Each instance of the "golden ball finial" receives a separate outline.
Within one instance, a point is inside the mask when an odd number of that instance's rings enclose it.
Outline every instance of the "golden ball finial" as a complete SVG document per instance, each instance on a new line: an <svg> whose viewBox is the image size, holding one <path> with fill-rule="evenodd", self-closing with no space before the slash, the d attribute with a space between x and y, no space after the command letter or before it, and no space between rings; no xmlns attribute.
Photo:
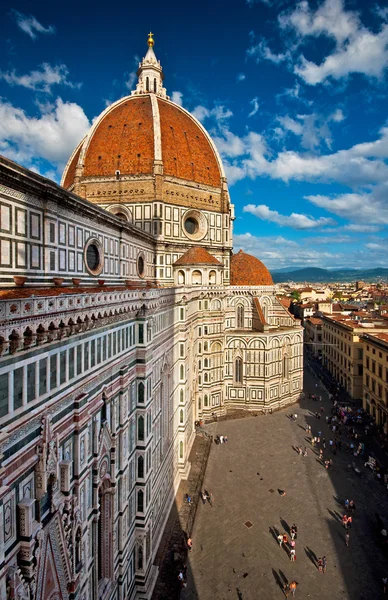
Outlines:
<svg viewBox="0 0 388 600"><path fill-rule="evenodd" d="M149 47L153 47L154 46L154 42L153 35L155 35L151 32L148 34L148 38L147 42Z"/></svg>

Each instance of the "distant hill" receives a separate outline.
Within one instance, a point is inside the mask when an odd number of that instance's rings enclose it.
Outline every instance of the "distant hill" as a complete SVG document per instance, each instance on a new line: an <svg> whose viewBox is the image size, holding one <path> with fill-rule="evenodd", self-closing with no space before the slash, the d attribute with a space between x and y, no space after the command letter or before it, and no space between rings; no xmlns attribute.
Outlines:
<svg viewBox="0 0 388 600"><path fill-rule="evenodd" d="M274 283L291 282L301 283L306 282L312 283L315 282L350 282L360 280L368 282L374 282L383 279L388 281L388 268L378 268L366 270L344 269L329 270L325 269L310 267L290 271L283 269L280 271L271 273Z"/></svg>

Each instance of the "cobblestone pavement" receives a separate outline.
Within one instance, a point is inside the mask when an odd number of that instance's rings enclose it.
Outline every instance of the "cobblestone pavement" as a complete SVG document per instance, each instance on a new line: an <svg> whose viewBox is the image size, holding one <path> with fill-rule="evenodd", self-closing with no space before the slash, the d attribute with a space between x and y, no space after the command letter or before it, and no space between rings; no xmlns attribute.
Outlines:
<svg viewBox="0 0 388 600"><path fill-rule="evenodd" d="M282 581L296 579L299 584L295 598L358 600L383 598L381 579L388 571L388 563L376 541L375 512L387 516L388 492L373 477L372 472L363 466L366 457L355 458L344 452L333 456L333 469L329 472L322 465L305 432L304 423L311 424L313 436L320 430L327 441L331 438L324 418L316 419L317 401L305 400L299 405L270 415L232 421L222 421L205 426L213 433L226 434L229 440L227 445L212 445L203 487L214 494L214 506L199 504L193 532L193 550L189 556L188 585L181 595L181 599L218 600L231 599L246 600L285 598L281 587ZM277 544L276 534L287 530L293 523L297 523L296 562L291 562L286 551ZM355 501L356 509L349 547L345 546L345 531L339 520L344 513L343 501L346 497ZM308 370L305 377L305 390L317 392L314 378ZM331 405L323 387L318 384L323 400L317 407L324 406L325 414L330 412ZM327 570L324 575L317 570L316 559L324 555L327 559ZM355 459L361 470L361 475L348 471L348 464ZM297 455L294 446L308 446L307 458ZM292 422L287 416L292 412L298 414L297 422ZM278 489L287 490L284 497L279 496ZM330 457L330 451L326 449L325 456Z"/></svg>

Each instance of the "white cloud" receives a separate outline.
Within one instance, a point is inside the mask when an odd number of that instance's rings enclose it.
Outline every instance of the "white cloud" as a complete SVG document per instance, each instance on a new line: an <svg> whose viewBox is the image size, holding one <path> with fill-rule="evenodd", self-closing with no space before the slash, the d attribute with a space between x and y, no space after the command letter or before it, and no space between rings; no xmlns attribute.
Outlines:
<svg viewBox="0 0 388 600"><path fill-rule="evenodd" d="M343 228L346 232L347 231L362 233L371 233L376 232L381 230L381 227L373 225L368 225L356 224L352 223L344 226Z"/></svg>
<svg viewBox="0 0 388 600"><path fill-rule="evenodd" d="M47 63L43 63L40 70L34 70L27 74L19 75L13 70L13 71L4 72L0 71L0 79L2 79L12 86L21 86L36 91L48 93L52 92L51 88L55 85L62 85L73 88L78 89L82 86L80 83L73 83L68 80L69 71L67 67L63 64L52 66Z"/></svg>
<svg viewBox="0 0 388 600"><path fill-rule="evenodd" d="M302 55L294 68L294 72L302 78L308 85L316 85L323 82L330 77L337 80L352 73L360 73L368 76L381 77L388 64L388 25L383 25L380 31L375 33L368 29L361 23L358 13L345 10L343 0L325 0L315 11L311 9L307 0L302 0L292 12L285 13L279 17L279 24L282 29L293 29L300 38L323 35L334 40L336 45L335 50L318 63L308 60Z"/></svg>
<svg viewBox="0 0 388 600"><path fill-rule="evenodd" d="M388 6L384 7L381 7L376 5L374 8L374 13L384 21L388 21Z"/></svg>
<svg viewBox="0 0 388 600"><path fill-rule="evenodd" d="M283 52L275 53L270 49L265 39L261 39L256 45L251 46L248 50L248 55L255 57L257 61L268 60L277 64L286 60L289 68L309 85L314 86L330 79L338 80L346 77L352 73L358 73L370 77L381 78L388 65L388 23L382 23L379 31L373 31L364 26L357 12L345 9L344 0L325 0L315 9L311 8L308 0L302 0L290 11L286 11L278 17L278 22L281 29L286 30L286 48ZM334 41L335 48L315 62L306 58L303 54L297 55L296 51L307 38L324 36ZM385 9L374 11L383 21L387 21ZM288 33L295 33L294 37Z"/></svg>
<svg viewBox="0 0 388 600"><path fill-rule="evenodd" d="M352 242L352 237L345 235L341 236L337 235L335 236L314 236L307 238L304 240L307 245L311 244L315 245L338 244L343 244Z"/></svg>
<svg viewBox="0 0 388 600"><path fill-rule="evenodd" d="M173 91L171 95L171 101L181 106L183 105L183 93L179 91Z"/></svg>
<svg viewBox="0 0 388 600"><path fill-rule="evenodd" d="M58 97L55 104L42 106L40 115L36 117L30 117L22 109L15 107L4 99L0 99L0 152L8 157L29 167L33 166L40 159L44 159L60 169L64 166L76 146L90 127L90 123L82 108L75 103L65 102Z"/></svg>
<svg viewBox="0 0 388 600"><path fill-rule="evenodd" d="M257 237L248 232L247 233L234 235L234 252L238 251L240 248L247 253L255 255L271 270L275 270L282 267L295 265L296 268L308 265L309 266L329 267L348 266L350 265L349 255L338 253L325 252L304 246L281 236L273 237Z"/></svg>
<svg viewBox="0 0 388 600"><path fill-rule="evenodd" d="M301 77L308 85L316 85L323 82L330 77L337 80L347 76L351 73L358 73L373 77L380 78L388 65L388 25L384 25L379 33L374 34L365 29L360 30L355 38L351 40L345 47L338 50L324 59L322 63L318 65L308 60L303 56L301 58L301 64L295 68L295 73Z"/></svg>
<svg viewBox="0 0 388 600"><path fill-rule="evenodd" d="M250 103L252 106L253 107L251 112L248 114L248 118L249 117L255 116L258 111L260 107L257 96L250 101Z"/></svg>
<svg viewBox="0 0 388 600"><path fill-rule="evenodd" d="M267 43L263 38L258 43L251 46L247 51L248 56L253 57L258 63L262 60L268 60L276 64L283 62L289 58L289 52L275 54L277 53L272 52Z"/></svg>
<svg viewBox="0 0 388 600"><path fill-rule="evenodd" d="M335 182L342 183L351 187L364 186L372 186L388 180L388 166L385 161L388 157L388 127L382 128L379 137L373 141L357 144L351 148L318 156L310 153L299 153L295 151L283 150L276 155L268 146L263 136L251 131L240 138L231 132L225 123L216 137L216 143L224 159L230 185L241 179L248 178L254 179L260 176L267 176L287 182L291 180L304 181ZM233 139L233 149L229 152L228 139Z"/></svg>
<svg viewBox="0 0 388 600"><path fill-rule="evenodd" d="M243 207L243 211L254 215L263 220L276 223L281 226L286 226L294 229L301 230L320 228L327 225L332 225L336 223L332 220L334 219L321 217L318 219L303 214L293 213L289 216L280 214L278 211L271 210L267 205L254 205L250 204Z"/></svg>
<svg viewBox="0 0 388 600"><path fill-rule="evenodd" d="M25 15L18 11L12 9L12 13L20 29L23 31L33 39L37 39L36 38L38 34L55 34L55 27L51 25L45 28L35 17L31 15L29 16Z"/></svg>
<svg viewBox="0 0 388 600"><path fill-rule="evenodd" d="M301 95L301 85L297 80L292 88L286 88L281 92L276 95L276 102L279 104L283 104L283 98L298 101L306 105L311 105L314 101L308 100Z"/></svg>
<svg viewBox="0 0 388 600"><path fill-rule="evenodd" d="M345 118L345 117L342 110L340 109L336 109L330 116L330 120L334 121L335 122L342 122Z"/></svg>
<svg viewBox="0 0 388 600"><path fill-rule="evenodd" d="M212 118L221 123L230 118L233 114L229 109L225 109L224 105L216 105L213 109L209 109L201 105L199 105L191 111L194 117L198 119L202 123L205 119Z"/></svg>
<svg viewBox="0 0 388 600"><path fill-rule="evenodd" d="M289 115L277 117L277 119L284 131L289 131L296 135L301 137L301 144L305 149L313 150L320 146L321 142L324 141L327 147L331 149L332 138L329 126L330 121L339 122L345 119L341 109L338 109L326 118L316 113L296 115L296 120L288 116ZM278 137L282 137L279 132L275 131Z"/></svg>
<svg viewBox="0 0 388 600"><path fill-rule="evenodd" d="M307 1L302 0L291 13L284 14L279 17L279 23L282 28L291 28L295 30L302 36L318 36L323 34L330 37L334 38L338 43L342 43L357 32L360 25L359 19L357 13L350 11L344 11L344 4L342 0L326 0L319 6L315 12L311 10Z"/></svg>
<svg viewBox="0 0 388 600"><path fill-rule="evenodd" d="M126 88L131 92L134 88L135 83L137 80L137 73L139 61L140 60L138 55L134 55L132 60L133 68L130 72L128 72L124 73L124 80L125 78L124 84Z"/></svg>
<svg viewBox="0 0 388 600"><path fill-rule="evenodd" d="M246 79L246 75L243 73L239 73L237 76L237 81L240 82L244 81Z"/></svg>
<svg viewBox="0 0 388 600"><path fill-rule="evenodd" d="M388 224L388 205L387 200L388 184L385 183L375 187L370 193L352 193L342 194L331 197L323 195L309 195L304 197L316 206L323 208L331 213L341 217L361 224L365 232L365 227L364 223L372 224Z"/></svg>

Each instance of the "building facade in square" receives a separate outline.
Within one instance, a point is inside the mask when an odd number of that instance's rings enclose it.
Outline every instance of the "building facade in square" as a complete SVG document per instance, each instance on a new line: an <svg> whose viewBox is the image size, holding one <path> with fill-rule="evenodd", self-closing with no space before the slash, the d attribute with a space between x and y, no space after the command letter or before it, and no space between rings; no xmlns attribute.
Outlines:
<svg viewBox="0 0 388 600"><path fill-rule="evenodd" d="M136 91L105 109L70 158L60 186L1 157L0 167L0 597L43 600L82 599L150 599L158 572L154 559L177 488L190 471L189 455L195 436L195 421L236 409L267 412L296 402L302 392L302 328L276 298L271 275L259 260L242 252L233 254L233 208L221 159L208 133L194 117L167 97L161 65L155 57L151 35L146 56L139 67Z"/></svg>

